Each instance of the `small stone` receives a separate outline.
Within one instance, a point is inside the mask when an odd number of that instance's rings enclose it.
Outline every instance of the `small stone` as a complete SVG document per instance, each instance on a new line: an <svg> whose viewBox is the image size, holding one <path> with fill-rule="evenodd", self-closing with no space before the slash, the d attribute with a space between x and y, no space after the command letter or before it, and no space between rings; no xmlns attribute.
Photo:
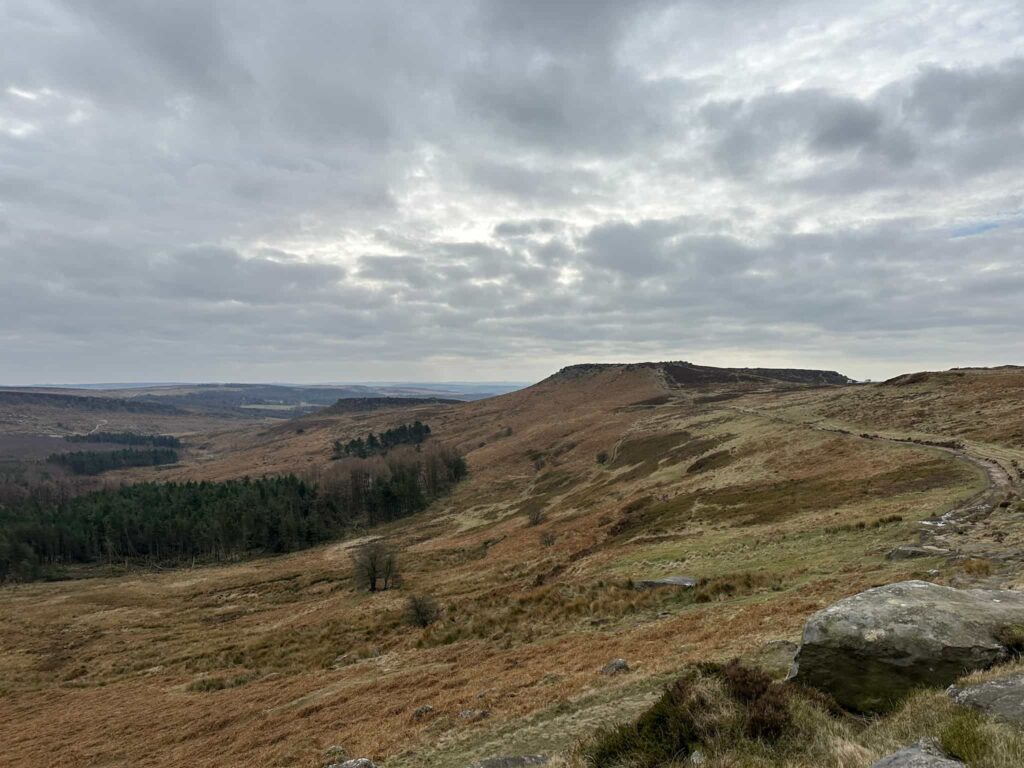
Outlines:
<svg viewBox="0 0 1024 768"><path fill-rule="evenodd" d="M629 672L630 668L625 659L617 658L608 662L601 670L601 674L610 676L622 673Z"/></svg>
<svg viewBox="0 0 1024 768"><path fill-rule="evenodd" d="M697 586L697 580L693 578L684 576L669 576L669 577L641 580L634 582L634 587L639 590L666 587L671 587L687 589L692 588Z"/></svg>
<svg viewBox="0 0 1024 768"><path fill-rule="evenodd" d="M413 716L414 721L419 722L421 721L434 712L434 708L430 705L424 705L419 707L414 711Z"/></svg>
<svg viewBox="0 0 1024 768"><path fill-rule="evenodd" d="M706 762L706 758L704 754L700 750L696 750L690 754L689 760L690 764L696 766L702 765Z"/></svg>
<svg viewBox="0 0 1024 768"><path fill-rule="evenodd" d="M491 714L489 710L483 709L464 709L458 713L458 717L469 722L476 722L488 718Z"/></svg>

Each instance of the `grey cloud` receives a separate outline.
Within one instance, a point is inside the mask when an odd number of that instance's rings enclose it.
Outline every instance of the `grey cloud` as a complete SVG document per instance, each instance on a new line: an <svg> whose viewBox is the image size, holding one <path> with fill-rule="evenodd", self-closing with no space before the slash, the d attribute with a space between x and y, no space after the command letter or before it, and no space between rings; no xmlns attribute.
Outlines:
<svg viewBox="0 0 1024 768"><path fill-rule="evenodd" d="M8 380L293 377L329 379L429 374L439 359L452 379L487 368L519 378L542 374L572 357L780 352L837 368L850 359L899 366L976 346L996 362L1021 354L1022 228L1006 226L955 239L976 222L1008 221L1021 210L1018 175L1024 163L1024 60L995 53L1024 33L1024 17L988 2L970 4L980 36L998 19L1000 34L958 45L957 9L919 17L887 4L752 3L495 0L350 3L219 0L204 2L10 0L0 6L0 332ZM941 55L957 65L938 65L931 38L946 40ZM886 37L869 17L902 25Z"/></svg>
<svg viewBox="0 0 1024 768"><path fill-rule="evenodd" d="M1024 59L1011 59L994 66L966 69L929 67L911 78L885 86L869 98L860 99L817 89L805 89L761 95L747 100L711 101L702 107L701 114L718 171L746 177L774 165L781 152L797 150L828 164L800 181L803 188L856 194L871 186L889 186L901 183L913 188L936 183L936 170L950 181L1000 170L1020 163L1024 149ZM837 154L856 152L853 160L838 164Z"/></svg>
<svg viewBox="0 0 1024 768"><path fill-rule="evenodd" d="M535 220L503 221L494 226L494 234L499 237L520 237L538 234L552 234L560 231L565 227L562 222L551 219L537 219Z"/></svg>

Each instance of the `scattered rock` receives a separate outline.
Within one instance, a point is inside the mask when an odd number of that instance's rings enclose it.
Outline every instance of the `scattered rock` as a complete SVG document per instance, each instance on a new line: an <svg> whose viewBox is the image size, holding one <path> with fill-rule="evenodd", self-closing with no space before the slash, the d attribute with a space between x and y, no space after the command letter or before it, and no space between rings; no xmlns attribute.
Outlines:
<svg viewBox="0 0 1024 768"><path fill-rule="evenodd" d="M630 668L625 659L617 658L608 662L601 670L601 674L606 675L614 675L622 673L629 672Z"/></svg>
<svg viewBox="0 0 1024 768"><path fill-rule="evenodd" d="M1009 723L1024 724L1024 673L1011 677L963 687L951 686L947 691L957 704L974 708L992 717Z"/></svg>
<svg viewBox="0 0 1024 768"><path fill-rule="evenodd" d="M377 768L376 764L371 760L367 758L358 758L340 763L333 764L327 768Z"/></svg>
<svg viewBox="0 0 1024 768"><path fill-rule="evenodd" d="M1007 590L960 590L921 581L907 581L871 589L843 600L811 616L805 625L802 642L789 676L797 682L829 692L842 706L862 712L884 711L912 689L923 685L947 687L966 671L983 669L1010 657L1009 649L996 638L1005 626L1024 623L1024 594Z"/></svg>
<svg viewBox="0 0 1024 768"><path fill-rule="evenodd" d="M528 766L534 766L547 765L549 761L549 757L542 755L533 755L531 756L519 756L497 757L485 759L474 763L468 768L524 768Z"/></svg>
<svg viewBox="0 0 1024 768"><path fill-rule="evenodd" d="M458 713L458 717L469 722L476 722L490 717L490 711L485 709L464 709Z"/></svg>
<svg viewBox="0 0 1024 768"><path fill-rule="evenodd" d="M918 558L944 556L951 555L950 551L937 546L927 545L916 546L914 545L901 545L889 552L887 556L888 560L895 561Z"/></svg>
<svg viewBox="0 0 1024 768"><path fill-rule="evenodd" d="M325 750L325 755L330 763L336 763L345 760L347 757L347 752L343 747L336 745L329 747Z"/></svg>
<svg viewBox="0 0 1024 768"><path fill-rule="evenodd" d="M696 766L702 765L707 761L704 753L699 750L694 750L689 757L689 764Z"/></svg>
<svg viewBox="0 0 1024 768"><path fill-rule="evenodd" d="M634 581L634 587L639 590L665 587L671 587L688 589L697 586L698 581L690 577L680 576L672 576L662 578Z"/></svg>
<svg viewBox="0 0 1024 768"><path fill-rule="evenodd" d="M870 768L966 768L965 764L947 755L931 740L922 740L914 745L905 748L883 758L874 764Z"/></svg>
<svg viewBox="0 0 1024 768"><path fill-rule="evenodd" d="M797 643L782 639L776 639L764 643L758 651L756 657L757 665L774 674L783 674L790 669L798 650Z"/></svg>
<svg viewBox="0 0 1024 768"><path fill-rule="evenodd" d="M414 721L418 722L423 720L428 716L433 713L434 709L431 705L424 705L419 707L414 711L413 716Z"/></svg>

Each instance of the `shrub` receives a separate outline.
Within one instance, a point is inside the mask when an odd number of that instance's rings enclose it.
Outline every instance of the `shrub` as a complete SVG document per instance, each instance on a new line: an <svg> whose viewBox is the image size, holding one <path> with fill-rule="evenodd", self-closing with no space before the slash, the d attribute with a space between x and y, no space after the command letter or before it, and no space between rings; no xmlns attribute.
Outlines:
<svg viewBox="0 0 1024 768"><path fill-rule="evenodd" d="M767 742L774 742L781 738L791 724L791 719L788 704L790 694L788 689L782 684L771 685L759 696L751 700L748 707L749 717L746 730L748 737Z"/></svg>
<svg viewBox="0 0 1024 768"><path fill-rule="evenodd" d="M421 628L425 628L436 622L440 617L441 609L438 603L434 598L424 595L414 595L409 597L406 604L405 619L408 624Z"/></svg>
<svg viewBox="0 0 1024 768"><path fill-rule="evenodd" d="M766 746L774 745L787 736L795 736L800 729L790 709L795 696L805 699L810 705L828 709L827 704L798 686L783 682L774 682L763 671L745 666L735 660L725 664L702 664L668 686L660 699L634 722L603 729L578 749L585 764L594 768L611 768L626 765L642 768L653 768L684 758L702 745L733 747L744 738Z"/></svg>
<svg viewBox="0 0 1024 768"><path fill-rule="evenodd" d="M555 534L549 531L542 534L540 538L540 542L542 546L547 547L553 546L556 540Z"/></svg>
<svg viewBox="0 0 1024 768"><path fill-rule="evenodd" d="M980 558L971 558L963 561L961 567L964 573L974 576L988 576L992 574L992 563L988 560Z"/></svg>
<svg viewBox="0 0 1024 768"><path fill-rule="evenodd" d="M731 697L742 703L752 703L766 694L771 685L771 678L765 673L759 669L745 666L735 659L718 669L711 668L723 681Z"/></svg>
<svg viewBox="0 0 1024 768"><path fill-rule="evenodd" d="M544 509L539 507L533 507L528 512L528 524L531 526L539 525L544 519Z"/></svg>
<svg viewBox="0 0 1024 768"><path fill-rule="evenodd" d="M602 450L597 452L596 457L597 463L602 465L607 463L609 456L608 451Z"/></svg>

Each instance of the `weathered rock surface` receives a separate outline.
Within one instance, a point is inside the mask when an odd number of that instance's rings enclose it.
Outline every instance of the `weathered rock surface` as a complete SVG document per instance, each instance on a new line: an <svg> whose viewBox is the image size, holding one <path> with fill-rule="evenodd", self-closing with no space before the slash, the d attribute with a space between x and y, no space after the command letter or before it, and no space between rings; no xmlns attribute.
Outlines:
<svg viewBox="0 0 1024 768"><path fill-rule="evenodd" d="M341 762L347 758L347 754L345 749L337 744L329 747L325 750L325 754L331 763Z"/></svg>
<svg viewBox="0 0 1024 768"><path fill-rule="evenodd" d="M542 755L532 755L530 756L519 756L495 757L482 760L472 764L467 768L525 768L529 766L534 766L547 765L549 761L549 757Z"/></svg>
<svg viewBox="0 0 1024 768"><path fill-rule="evenodd" d="M608 662L601 670L601 674L606 675L614 675L622 673L629 672L630 668L625 659L617 658Z"/></svg>
<svg viewBox="0 0 1024 768"><path fill-rule="evenodd" d="M1024 622L1024 593L1005 590L960 590L920 581L907 581L871 589L843 600L811 616L805 626L801 646L790 673L791 680L829 692L841 705L862 712L884 711L913 688L921 686L948 686L966 671L982 669L1009 658L1009 651L997 638L1000 628Z"/></svg>
<svg viewBox="0 0 1024 768"><path fill-rule="evenodd" d="M916 744L889 755L876 762L871 768L965 768L965 764L945 754L932 740L922 740Z"/></svg>
<svg viewBox="0 0 1024 768"><path fill-rule="evenodd" d="M665 578L650 579L635 581L633 586L637 589L650 589L666 587L683 588L693 588L699 583L696 579L684 576L670 576Z"/></svg>
<svg viewBox="0 0 1024 768"><path fill-rule="evenodd" d="M367 758L358 758L340 763L335 763L327 768L377 768L374 762Z"/></svg>
<svg viewBox="0 0 1024 768"><path fill-rule="evenodd" d="M938 546L928 545L914 546L916 545L902 545L897 547L888 553L887 559L893 561L929 557L934 557L950 555L951 551Z"/></svg>
<svg viewBox="0 0 1024 768"><path fill-rule="evenodd" d="M957 704L973 708L1002 721L1024 725L1024 673L1007 678L963 687L951 686L947 691Z"/></svg>

